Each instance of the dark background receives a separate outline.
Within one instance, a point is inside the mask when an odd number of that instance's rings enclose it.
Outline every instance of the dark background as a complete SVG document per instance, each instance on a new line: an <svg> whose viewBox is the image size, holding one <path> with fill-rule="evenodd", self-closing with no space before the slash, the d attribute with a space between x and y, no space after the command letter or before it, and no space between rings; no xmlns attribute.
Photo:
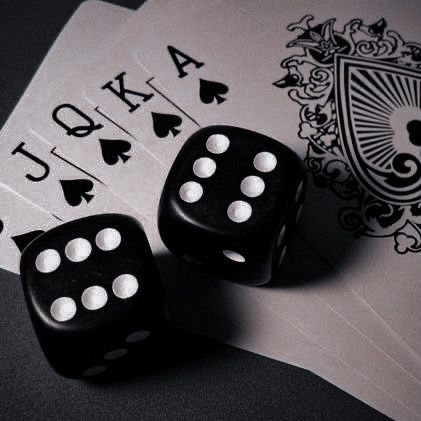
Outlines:
<svg viewBox="0 0 421 421"><path fill-rule="evenodd" d="M96 384L59 378L48 366L42 355L28 317L18 276L0 270L0 419L110 418L115 419L139 418L146 419L166 418L177 419L220 419L224 418L245 419L383 419L383 416L364 404L310 372L189 334L177 333L171 340L171 348L164 349L154 362L153 367L146 374L133 370L128 377ZM81 2L80 0L0 0L0 127L4 124L60 30ZM135 9L141 4L142 0L121 0L112 2Z"/></svg>

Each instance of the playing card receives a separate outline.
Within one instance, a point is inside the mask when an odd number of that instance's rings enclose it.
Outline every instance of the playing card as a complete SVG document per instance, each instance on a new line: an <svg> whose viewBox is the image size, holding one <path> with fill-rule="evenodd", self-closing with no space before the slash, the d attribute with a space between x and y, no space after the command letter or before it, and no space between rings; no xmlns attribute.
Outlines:
<svg viewBox="0 0 421 421"><path fill-rule="evenodd" d="M185 53L180 53L180 49L177 53L174 49L171 52L169 48L168 54L172 57L172 61L175 55L178 55L179 57L183 57L184 60L188 60L192 66L200 68L201 67L200 63L202 62L191 57L187 58ZM392 349L393 347L393 351L397 359L398 357L399 360L399 352L401 351L401 347L397 344L396 343L396 337L395 337L388 332L386 330L386 338L390 339L390 344L386 344ZM411 354L409 357L405 356L405 362L404 360L405 365L411 369L411 370L417 372L415 371L419 369L419 362L416 358L416 357ZM324 331L325 335L323 339L325 344L330 338L331 341L332 335L328 335L326 334L331 332L327 330ZM348 299L351 298L355 300L356 297L349 291L346 292L348 293L344 296ZM351 355L351 349L348 345L347 347L347 342L343 342L344 344L344 351L348 351ZM108 103L108 108L107 105L103 106L104 109L108 112L113 113L112 106L111 108ZM215 106L220 105L224 102L220 97L220 101L215 100ZM199 26L202 28L203 32L208 33L203 29L206 28L206 27L202 21ZM227 22L222 22L220 27L225 26L229 26L225 24ZM380 322L379 323L383 330L385 330L385 325L384 327L380 320ZM372 318L373 317L372 313L369 312L367 316ZM389 387L394 387L393 382L390 381ZM252 28L252 26L248 25L243 25L243 26L248 28ZM177 68L177 71L180 72L179 68L180 66L180 62L178 62L179 66ZM231 25L234 29L235 28L239 26ZM210 24L212 27L212 20L210 20ZM390 379L394 379L394 376L391 376ZM410 351L406 350L405 351L410 354ZM303 301L303 306L306 302L307 301ZM200 96L200 87L199 89L199 98ZM332 302L336 303L338 301L336 300ZM371 344L372 348L375 345ZM97 77L99 77L98 72L97 73ZM115 93L111 92L114 95L115 97ZM226 15L230 15L227 12ZM137 37L138 39L140 38L141 40L141 37ZM108 66L102 66L103 68ZM382 345L384 345L384 339ZM408 357L409 361L408 363L407 359ZM362 369L361 366L358 368ZM289 314L287 311L285 313ZM361 307L361 302L360 305L359 307ZM356 365L358 364L355 361ZM387 362L384 363L387 365ZM209 17L207 14L207 18ZM218 32L217 29L216 32ZM98 66L95 67L98 68ZM102 96L105 97L105 95ZM206 101L203 102L206 103ZM282 307L281 304L280 307ZM299 320L298 317L297 320ZM349 356L352 357L352 355ZM221 44L222 46L222 41ZM117 48L116 51L118 50ZM329 299L329 294L328 297Z"/></svg>
<svg viewBox="0 0 421 421"><path fill-rule="evenodd" d="M41 209L0 183L0 241L1 267L12 272L19 273L20 254L26 246L34 239L45 231L57 225L60 222L50 214Z"/></svg>

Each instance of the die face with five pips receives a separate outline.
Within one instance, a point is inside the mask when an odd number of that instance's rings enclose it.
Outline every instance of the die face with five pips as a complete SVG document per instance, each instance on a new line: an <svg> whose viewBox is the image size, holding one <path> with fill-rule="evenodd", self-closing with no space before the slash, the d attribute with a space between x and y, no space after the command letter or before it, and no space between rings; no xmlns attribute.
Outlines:
<svg viewBox="0 0 421 421"><path fill-rule="evenodd" d="M34 327L46 357L57 372L68 377L90 376L105 371L120 358L153 338L154 332L158 332L165 323L165 303L156 266L148 241L140 224L133 218L117 214L104 214L84 218L61 225L40 236L25 249L21 261L21 274L25 296Z"/></svg>
<svg viewBox="0 0 421 421"><path fill-rule="evenodd" d="M211 126L199 130L186 141L174 162L166 180L161 197L158 215L159 232L166 246L175 254L187 261L207 268L222 277L248 284L263 284L269 282L277 271L285 256L291 234L302 208L305 186L305 170L299 157L283 144L269 137L244 129L227 126Z"/></svg>

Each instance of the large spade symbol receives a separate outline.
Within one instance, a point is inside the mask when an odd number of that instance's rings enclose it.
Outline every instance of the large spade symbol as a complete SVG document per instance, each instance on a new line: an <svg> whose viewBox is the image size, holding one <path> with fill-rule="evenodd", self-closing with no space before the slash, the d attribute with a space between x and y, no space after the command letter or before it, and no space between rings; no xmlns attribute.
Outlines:
<svg viewBox="0 0 421 421"><path fill-rule="evenodd" d="M216 100L218 105L227 100L223 97L223 95L227 94L229 90L227 85L219 82L210 81L202 79L200 79L200 98L203 103L209 104Z"/></svg>
<svg viewBox="0 0 421 421"><path fill-rule="evenodd" d="M124 164L131 156L126 154L126 152L129 152L131 148L130 142L124 140L106 139L99 139L103 160L109 165L114 165L121 159Z"/></svg>
<svg viewBox="0 0 421 421"><path fill-rule="evenodd" d="M180 132L180 130L176 128L182 124L182 119L178 115L159 113L151 112L153 123L153 128L155 133L159 138L163 138L167 137L171 133L175 138Z"/></svg>
<svg viewBox="0 0 421 421"><path fill-rule="evenodd" d="M24 252L23 251L26 247L30 243L36 238L45 232L46 231L40 230L35 230L23 234L11 237L12 240L14 241L20 252Z"/></svg>
<svg viewBox="0 0 421 421"><path fill-rule="evenodd" d="M71 206L79 206L84 198L87 203L89 203L95 195L87 193L92 190L94 185L92 181L84 179L76 179L74 180L59 180L67 203Z"/></svg>
<svg viewBox="0 0 421 421"><path fill-rule="evenodd" d="M407 124L407 128L409 136L409 139L411 143L417 146L421 146L421 121L419 120L412 120Z"/></svg>
<svg viewBox="0 0 421 421"><path fill-rule="evenodd" d="M418 101L421 84L421 74L418 70L386 61L349 56L337 55L335 63L335 80L337 119L343 153L351 171L356 179L370 194L387 203L411 205L421 200L421 162L419 154L411 151L402 151L402 143L409 142L417 148L421 147L421 122ZM395 112L401 113L406 118L397 120ZM393 126L398 122L404 124L403 131L401 126ZM412 115L415 107L418 114Z"/></svg>

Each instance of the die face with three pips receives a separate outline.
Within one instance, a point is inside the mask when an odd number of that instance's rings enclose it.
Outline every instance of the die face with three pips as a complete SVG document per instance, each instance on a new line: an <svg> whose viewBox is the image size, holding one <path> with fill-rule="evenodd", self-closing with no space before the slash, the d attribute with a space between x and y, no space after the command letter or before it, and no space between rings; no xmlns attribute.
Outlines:
<svg viewBox="0 0 421 421"><path fill-rule="evenodd" d="M21 274L25 296L31 318L42 348L51 365L61 374L68 377L88 377L105 371L131 352L141 352L141 348L165 325L165 302L159 280L159 276L149 244L140 224L131 217L117 214L104 214L84 218L61 225L36 238L24 251L21 261Z"/></svg>
<svg viewBox="0 0 421 421"><path fill-rule="evenodd" d="M186 141L174 162L166 180L161 197L158 215L159 232L165 244L173 253L187 261L208 268L220 277L248 284L263 284L269 282L277 272L287 252L290 237L302 208L305 188L305 170L299 157L283 144L271 138L248 130L227 126L211 126L199 130Z"/></svg>

